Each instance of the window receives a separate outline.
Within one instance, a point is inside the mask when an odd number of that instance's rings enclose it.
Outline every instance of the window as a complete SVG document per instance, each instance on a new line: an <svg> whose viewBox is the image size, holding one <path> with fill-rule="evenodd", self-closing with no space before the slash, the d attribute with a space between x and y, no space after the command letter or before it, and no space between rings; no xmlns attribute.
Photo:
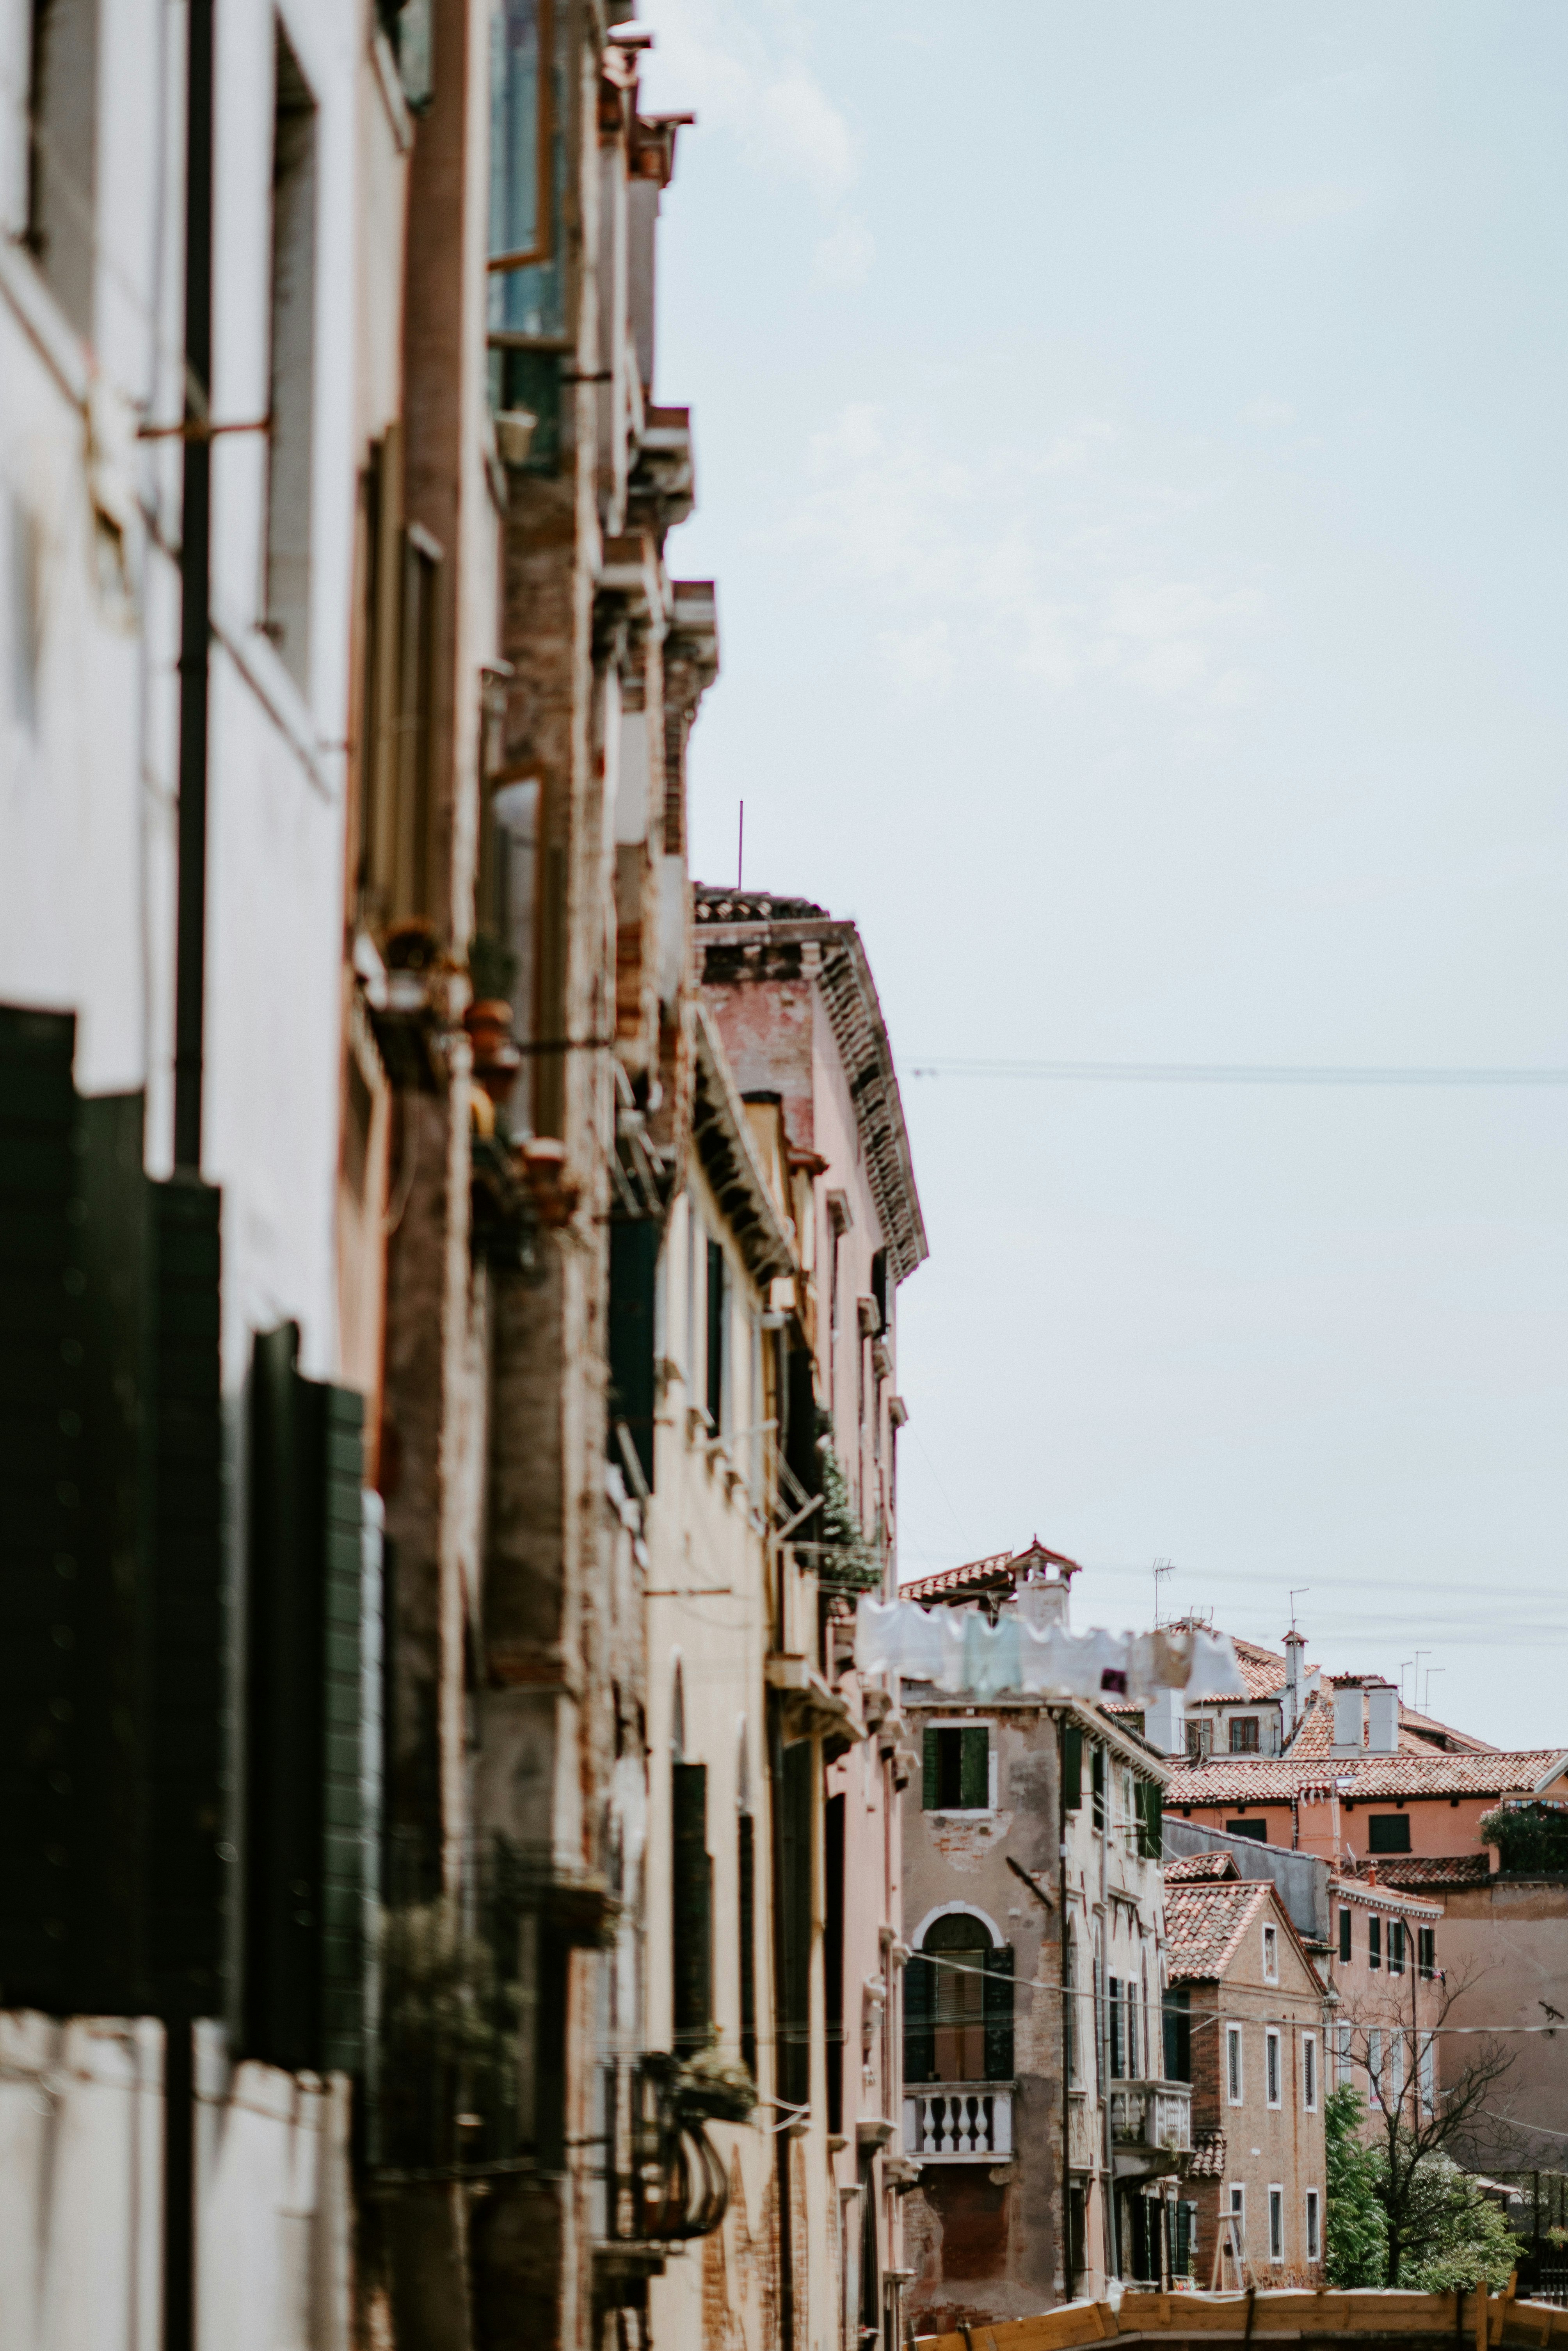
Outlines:
<svg viewBox="0 0 1568 2351"><path fill-rule="evenodd" d="M1340 2024L1335 2026L1335 2075L1336 2086L1343 2086L1353 2079L1353 2028L1347 2024Z"/></svg>
<svg viewBox="0 0 1568 2351"><path fill-rule="evenodd" d="M1197 2249L1197 2203L1183 2199L1176 2205L1175 2239L1173 2260L1173 2274L1177 2277L1191 2277L1195 2274Z"/></svg>
<svg viewBox="0 0 1568 2351"><path fill-rule="evenodd" d="M1167 1988L1164 2002L1164 2064L1166 2079L1188 2083L1191 2079L1191 2038L1190 1986L1183 1984Z"/></svg>
<svg viewBox="0 0 1568 2351"><path fill-rule="evenodd" d="M1318 2262L1322 2257L1321 2232L1321 2192L1314 2189L1309 2189L1305 2196L1305 2219L1306 2257L1309 2262Z"/></svg>
<svg viewBox="0 0 1568 2351"><path fill-rule="evenodd" d="M1267 1839L1267 1822L1262 1820L1255 1821L1239 1818L1226 1821L1226 1830L1228 1834L1264 1843Z"/></svg>
<svg viewBox="0 0 1568 2351"><path fill-rule="evenodd" d="M1075 2085L1080 2080L1080 2039L1078 2008L1078 1948L1076 1929L1070 1925L1064 1959L1064 2022L1068 2081Z"/></svg>
<svg viewBox="0 0 1568 2351"><path fill-rule="evenodd" d="M1284 2258L1283 2205L1284 2200L1282 2186L1270 2185L1268 2191L1269 2226L1269 2257L1271 2263L1281 2263Z"/></svg>
<svg viewBox="0 0 1568 2351"><path fill-rule="evenodd" d="M727 1285L725 1258L721 1243L710 1238L706 1245L706 1404L712 1433L717 1436L723 1428L726 1385L726 1326Z"/></svg>
<svg viewBox="0 0 1568 2351"><path fill-rule="evenodd" d="M1404 2033L1395 2033L1390 2035L1389 2056L1389 2104L1396 2110L1402 2103L1405 2086L1405 2058L1406 2045Z"/></svg>
<svg viewBox="0 0 1568 2351"><path fill-rule="evenodd" d="M1278 1930L1274 1925L1265 1925L1262 1933L1264 1981L1270 1984L1278 1984Z"/></svg>
<svg viewBox="0 0 1568 2351"><path fill-rule="evenodd" d="M1431 1980L1436 1974L1435 1957L1435 1928L1427 1927L1416 1928L1417 1970L1422 1980Z"/></svg>
<svg viewBox="0 0 1568 2351"><path fill-rule="evenodd" d="M1278 2029L1270 2028L1266 2032L1266 2098L1270 2107L1278 2107L1282 2104L1281 2034Z"/></svg>
<svg viewBox="0 0 1568 2351"><path fill-rule="evenodd" d="M1421 2036L1418 2051L1417 2070L1420 2104L1423 2115L1429 2119L1436 2113L1436 2050L1434 2034L1427 2033Z"/></svg>
<svg viewBox="0 0 1568 2351"><path fill-rule="evenodd" d="M1379 1917L1372 1916L1368 1923L1368 1968L1375 1971L1381 1968L1381 1948L1382 1922Z"/></svg>
<svg viewBox="0 0 1568 2351"><path fill-rule="evenodd" d="M1243 2101L1242 2027L1236 2022L1226 2026L1227 2057L1227 2092L1228 2104L1239 2106Z"/></svg>
<svg viewBox="0 0 1568 2351"><path fill-rule="evenodd" d="M706 1850L706 1764L672 1761L672 1972L674 2045L677 2052L691 2052L707 2045L712 2025L712 1861Z"/></svg>
<svg viewBox="0 0 1568 2351"><path fill-rule="evenodd" d="M1229 1751L1234 1754L1254 1754L1260 1752L1260 1719L1256 1716L1231 1717L1228 1727Z"/></svg>
<svg viewBox="0 0 1568 2351"><path fill-rule="evenodd" d="M1318 2106L1318 2055L1316 2035L1311 2032L1302 2034L1302 2091L1304 2110L1310 2113L1316 2111Z"/></svg>
<svg viewBox="0 0 1568 2351"><path fill-rule="evenodd" d="M310 614L317 170L317 108L294 55L280 29L276 43L270 316L270 374L266 547L265 626L291 677L303 694L308 690Z"/></svg>
<svg viewBox="0 0 1568 2351"><path fill-rule="evenodd" d="M1213 1725L1209 1720L1201 1719L1188 1719L1185 1724L1186 1754L1189 1761L1203 1762L1211 1756L1213 1742Z"/></svg>
<svg viewBox="0 0 1568 2351"><path fill-rule="evenodd" d="M1405 1969L1406 1943L1406 1929L1403 1921L1395 1918L1389 1922L1387 1956L1388 1972L1392 1975L1402 1975Z"/></svg>
<svg viewBox="0 0 1568 2351"><path fill-rule="evenodd" d="M1111 1975L1107 1980L1109 2021L1110 2061L1109 2070L1112 2079L1122 2079L1125 2072L1124 2026L1125 2011L1121 1980Z"/></svg>
<svg viewBox="0 0 1568 2351"><path fill-rule="evenodd" d="M1092 1783L1093 1826L1097 1831L1103 1832L1106 1825L1106 1757L1104 1748L1097 1744L1092 1750Z"/></svg>
<svg viewBox="0 0 1568 2351"><path fill-rule="evenodd" d="M1367 2068L1371 2083L1380 2090L1383 2074L1382 2034L1380 2030L1374 2028L1367 2033Z"/></svg>
<svg viewBox="0 0 1568 2351"><path fill-rule="evenodd" d="M1062 1782L1062 1799L1065 1809L1074 1811L1081 1809L1082 1787L1082 1733L1077 1726L1069 1724L1061 1730L1061 1764Z"/></svg>
<svg viewBox="0 0 1568 2351"><path fill-rule="evenodd" d="M905 2073L907 2081L980 2082L1010 2079L1013 2063L1013 1955L1010 1946L993 1946L985 1922L968 1913L954 1913L935 1921L925 1938L922 1958L909 1966L905 1990Z"/></svg>
<svg viewBox="0 0 1568 2351"><path fill-rule="evenodd" d="M1245 2185L1237 2184L1229 2186L1228 2193L1228 2214L1233 2223L1233 2250L1244 2259L1246 2254L1245 2210Z"/></svg>
<svg viewBox="0 0 1568 2351"><path fill-rule="evenodd" d="M923 1741L923 1810L984 1811L990 1807L990 1759L988 1726L936 1726L926 1727Z"/></svg>
<svg viewBox="0 0 1568 2351"><path fill-rule="evenodd" d="M1128 2078L1140 2079L1138 2009L1133 1980L1128 1979L1124 1988L1124 2002L1126 2031L1126 2071Z"/></svg>
<svg viewBox="0 0 1568 2351"><path fill-rule="evenodd" d="M93 274L98 66L98 0L34 0L28 120L29 142L26 241L53 294L78 335L90 341L93 331Z"/></svg>
<svg viewBox="0 0 1568 2351"><path fill-rule="evenodd" d="M1407 1813L1370 1814L1368 1818L1368 1849L1370 1853L1392 1855L1407 1854L1411 1851L1410 1820L1408 1814Z"/></svg>
<svg viewBox="0 0 1568 2351"><path fill-rule="evenodd" d="M740 2049L741 2062L755 2081L758 2077L758 2046L755 1949L756 1888L754 1818L748 1810L738 1817L738 1940Z"/></svg>
<svg viewBox="0 0 1568 2351"><path fill-rule="evenodd" d="M1348 1907L1340 1907L1338 1915L1338 1955L1341 1965L1349 1965L1352 1958L1352 1913Z"/></svg>

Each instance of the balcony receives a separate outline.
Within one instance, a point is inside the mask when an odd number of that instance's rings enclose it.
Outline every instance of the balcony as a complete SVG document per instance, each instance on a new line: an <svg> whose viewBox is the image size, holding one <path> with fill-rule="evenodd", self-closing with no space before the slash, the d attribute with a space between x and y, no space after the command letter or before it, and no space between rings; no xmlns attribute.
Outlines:
<svg viewBox="0 0 1568 2351"><path fill-rule="evenodd" d="M916 2163L988 2162L1010 2159L1012 2149L1012 2085L952 2083L906 2095L904 2102L904 2155Z"/></svg>
<svg viewBox="0 0 1568 2351"><path fill-rule="evenodd" d="M1116 2170L1120 2173L1181 2170L1191 2149L1191 2087L1186 2084L1156 2080L1113 2083L1110 2089L1111 2127Z"/></svg>

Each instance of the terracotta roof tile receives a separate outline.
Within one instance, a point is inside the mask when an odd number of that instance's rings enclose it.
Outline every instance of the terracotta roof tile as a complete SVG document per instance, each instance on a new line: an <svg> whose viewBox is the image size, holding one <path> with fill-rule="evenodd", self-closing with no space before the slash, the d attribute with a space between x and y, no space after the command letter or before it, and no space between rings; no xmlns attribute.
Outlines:
<svg viewBox="0 0 1568 2351"><path fill-rule="evenodd" d="M1218 1980L1224 1974L1248 1926L1270 1901L1269 1882L1237 1881L1203 1884L1179 1884L1167 1889L1165 1905L1167 1942L1167 1976L1169 1980Z"/></svg>
<svg viewBox="0 0 1568 2351"><path fill-rule="evenodd" d="M1167 1809L1197 1803L1245 1805L1284 1802L1311 1789L1328 1792L1335 1782L1350 1782L1341 1792L1358 1802L1427 1795L1494 1795L1532 1789L1562 1750L1446 1754L1424 1748L1392 1755L1337 1756L1291 1753L1281 1758L1218 1757L1201 1764L1189 1763L1173 1774L1164 1800Z"/></svg>
<svg viewBox="0 0 1568 2351"><path fill-rule="evenodd" d="M1187 2168L1187 2178L1224 2179L1227 2167L1227 2146L1225 2134L1218 2129L1197 2134L1194 2138L1192 2151Z"/></svg>
<svg viewBox="0 0 1568 2351"><path fill-rule="evenodd" d="M1022 1573L1034 1563L1051 1564L1066 1573L1064 1581L1082 1572L1079 1563L1047 1548L1037 1536L1018 1552L994 1554L927 1577L904 1582L899 1586L899 1598L923 1603L944 1600L949 1596L971 1596L982 1592L1007 1592L1015 1589Z"/></svg>
<svg viewBox="0 0 1568 2351"><path fill-rule="evenodd" d="M1446 1856L1378 1856L1375 1865L1375 1880L1401 1893L1426 1893L1485 1884L1491 1873L1489 1854L1482 1852ZM1343 1871L1339 1874L1369 1879L1370 1866L1358 1865L1354 1872Z"/></svg>
<svg viewBox="0 0 1568 2351"><path fill-rule="evenodd" d="M1164 1864L1164 1876L1166 1885L1239 1879L1239 1874L1233 1855L1222 1851L1199 1853L1177 1858Z"/></svg>

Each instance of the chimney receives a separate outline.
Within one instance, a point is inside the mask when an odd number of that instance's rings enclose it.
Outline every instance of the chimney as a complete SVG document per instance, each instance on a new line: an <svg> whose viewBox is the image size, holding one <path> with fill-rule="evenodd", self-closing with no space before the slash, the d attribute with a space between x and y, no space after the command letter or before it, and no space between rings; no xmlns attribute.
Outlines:
<svg viewBox="0 0 1568 2351"><path fill-rule="evenodd" d="M1283 1745L1288 1749L1299 1724L1302 1709L1301 1660L1305 1639L1292 1626L1285 1637L1285 1692L1282 1708Z"/></svg>
<svg viewBox="0 0 1568 2351"><path fill-rule="evenodd" d="M1396 1687L1385 1681L1367 1686L1368 1748L1370 1752L1384 1755L1395 1754L1398 1749L1399 1697Z"/></svg>
<svg viewBox="0 0 1568 2351"><path fill-rule="evenodd" d="M1334 1693L1334 1751L1359 1754L1364 1751L1364 1693L1361 1685L1357 1683L1336 1687Z"/></svg>
<svg viewBox="0 0 1568 2351"><path fill-rule="evenodd" d="M1182 1693L1177 1689L1162 1687L1151 1693L1145 1705L1145 1736L1156 1750L1168 1757L1186 1756L1186 1734Z"/></svg>

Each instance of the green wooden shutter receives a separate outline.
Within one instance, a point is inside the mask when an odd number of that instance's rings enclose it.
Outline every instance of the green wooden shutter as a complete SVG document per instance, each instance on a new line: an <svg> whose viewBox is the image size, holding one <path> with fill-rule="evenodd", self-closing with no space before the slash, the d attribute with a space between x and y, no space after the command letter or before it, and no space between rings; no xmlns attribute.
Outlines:
<svg viewBox="0 0 1568 2351"><path fill-rule="evenodd" d="M672 1766L672 1915L674 2047L678 2053L705 2048L712 2034L712 1862L706 1849L706 1765L676 1761Z"/></svg>
<svg viewBox="0 0 1568 2351"><path fill-rule="evenodd" d="M74 1019L2 1008L0 1011L0 1853L5 1896L0 1906L0 1993L8 2007L70 2008L73 1979L89 1969L96 1856L83 1842L84 1717L78 1701L81 1656L91 1617L86 1584L84 1272L72 1072Z"/></svg>
<svg viewBox="0 0 1568 2351"><path fill-rule="evenodd" d="M648 1490L654 1488L655 1291L662 1227L653 1218L612 1222L610 1233L609 1344L610 1399L609 1456L614 1466L625 1471L615 1424L625 1423Z"/></svg>
<svg viewBox="0 0 1568 2351"><path fill-rule="evenodd" d="M363 1618L368 1600L362 1541L362 1403L358 1395L298 1376L297 1325L287 1324L256 1339L251 1395L247 1878L245 2003L247 2053L294 2069L357 2071L362 2064L365 1870L380 1823L368 1819L363 1729Z"/></svg>
<svg viewBox="0 0 1568 2351"><path fill-rule="evenodd" d="M1103 1831L1106 1825L1106 1756L1104 1748L1096 1741L1091 1748L1092 1813L1094 1828Z"/></svg>
<svg viewBox="0 0 1568 2351"><path fill-rule="evenodd" d="M1063 1726L1061 1733L1061 1763L1064 1805L1069 1810L1077 1810L1082 1806L1082 1732L1076 1724L1069 1723Z"/></svg>
<svg viewBox="0 0 1568 2351"><path fill-rule="evenodd" d="M1190 1987L1183 1984L1167 1988L1164 2000L1164 2063L1166 2078L1174 2081L1189 2081L1191 2077L1191 2041Z"/></svg>
<svg viewBox="0 0 1568 2351"><path fill-rule="evenodd" d="M783 1747L780 1771L780 1883L776 1889L779 1938L779 2095L789 2104L803 2106L810 2101L810 1968L811 1934L812 1839L816 1790L812 1744L800 1740Z"/></svg>
<svg viewBox="0 0 1568 2351"><path fill-rule="evenodd" d="M938 1734L935 1728L927 1726L923 1729L922 1747L923 1775L922 1785L922 1809L926 1810L940 1808Z"/></svg>
<svg viewBox="0 0 1568 2351"><path fill-rule="evenodd" d="M965 1728L960 1734L960 1804L967 1809L987 1809L989 1803L989 1733L984 1726L977 1728Z"/></svg>
<svg viewBox="0 0 1568 2351"><path fill-rule="evenodd" d="M1011 2080L1014 2067L1014 1952L1010 1946L990 1948L984 1955L984 2028L986 2078L992 2081Z"/></svg>
<svg viewBox="0 0 1568 2351"><path fill-rule="evenodd" d="M1138 1813L1138 1852L1142 1858L1158 1860L1163 1856L1163 1833L1162 1792L1158 1782L1141 1779L1136 1784L1136 1798Z"/></svg>
<svg viewBox="0 0 1568 2351"><path fill-rule="evenodd" d="M908 2085L928 2082L935 2073L935 2044L934 2032L936 1968L923 1954L913 1953L904 1970L904 2079Z"/></svg>

